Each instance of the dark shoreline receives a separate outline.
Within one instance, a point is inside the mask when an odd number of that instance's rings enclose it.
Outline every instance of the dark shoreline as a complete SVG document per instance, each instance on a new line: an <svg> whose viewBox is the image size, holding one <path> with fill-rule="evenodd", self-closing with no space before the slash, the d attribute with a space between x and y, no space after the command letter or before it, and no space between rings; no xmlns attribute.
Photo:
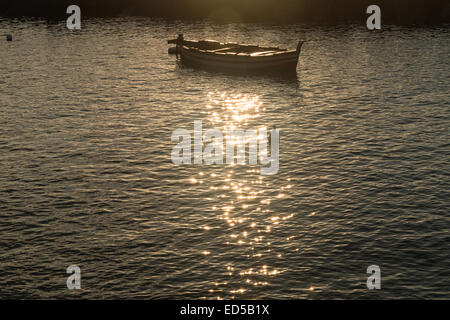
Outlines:
<svg viewBox="0 0 450 320"><path fill-rule="evenodd" d="M67 19L66 8L72 4L80 5L83 17L116 17L133 16L159 18L164 18L170 20L209 20L226 23L231 22L250 22L284 24L298 23L328 25L352 23L365 23L368 16L366 9L371 3L381 6L382 22L386 24L410 25L417 24L437 24L450 22L450 2L446 0L410 0L380 0L376 1L362 0L217 0L206 1L202 0L131 0L127 1L105 0L90 1L85 0L4 0L0 4L0 16L9 17L39 17L58 20Z"/></svg>

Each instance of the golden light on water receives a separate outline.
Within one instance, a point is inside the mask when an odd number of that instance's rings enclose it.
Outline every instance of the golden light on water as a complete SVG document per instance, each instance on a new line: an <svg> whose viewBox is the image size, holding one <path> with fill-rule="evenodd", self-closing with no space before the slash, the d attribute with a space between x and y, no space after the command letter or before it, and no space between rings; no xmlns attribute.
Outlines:
<svg viewBox="0 0 450 320"><path fill-rule="evenodd" d="M257 95L252 96L239 94L232 95L228 95L225 93L216 93L210 92L208 95L210 102L207 106L208 114L208 119L213 126L223 125L226 128L234 129L240 125L246 124L250 120L258 118L262 103Z"/></svg>
<svg viewBox="0 0 450 320"><path fill-rule="evenodd" d="M273 250L272 240L284 223L293 217L294 213L279 214L271 207L288 198L292 184L286 179L285 184L271 186L273 178L260 175L259 168L238 165L232 166L225 164L221 166L203 166L197 175L190 177L189 181L192 188L203 188L208 194L207 198L210 202L210 211L217 221L217 225L211 228L211 222L201 228L204 232L211 232L223 235L223 245L237 247L253 266L248 268L234 262L225 266L224 275L230 278L230 282L216 282L213 292L226 292L232 295L246 295L247 287L266 286L270 284L270 279L283 273L284 269L276 264L284 259L284 255L277 250ZM203 125L203 130L216 128L225 133L227 129L258 129L262 128L259 120L255 122L252 120L260 118L263 105L258 95L230 94L222 92L209 92L208 97L209 102L206 111L207 123ZM216 249L211 249L206 242L204 249L201 253L206 259L211 259L218 253ZM241 138L232 136L228 137L224 134L224 140L230 138L232 144L239 143ZM235 282L236 278L247 277L238 281L240 287L226 287ZM286 241L292 241L293 236L286 236ZM258 132L257 139L265 138ZM255 128L252 123L258 123Z"/></svg>

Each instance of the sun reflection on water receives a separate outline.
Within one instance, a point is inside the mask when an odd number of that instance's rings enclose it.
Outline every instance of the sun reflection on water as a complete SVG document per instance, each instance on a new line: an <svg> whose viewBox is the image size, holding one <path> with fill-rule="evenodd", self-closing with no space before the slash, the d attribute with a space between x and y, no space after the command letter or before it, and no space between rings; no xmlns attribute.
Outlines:
<svg viewBox="0 0 450 320"><path fill-rule="evenodd" d="M230 281L219 281L212 283L211 293L219 294L218 299L222 298L221 295L232 298L245 296L252 287L270 285L270 279L286 271L275 263L283 258L283 254L273 249L272 234L293 217L294 213L281 215L272 209L273 203L282 201L289 198L289 190L292 186L288 180L283 184L272 185L272 178L261 176L259 168L255 168L249 165L232 166L225 164L220 166L204 166L197 175L190 178L190 183L194 187L204 183L208 193L207 199L211 199L210 209L217 222L214 230L221 233L226 251L233 252L225 266L224 274ZM218 128L224 132L228 129L245 129L261 128L261 112L265 110L260 97L256 95L230 94L222 92L209 92L208 97L209 101L206 112L206 118L209 123L208 128ZM216 252L205 244L205 249L202 253L206 259L213 259ZM210 232L211 228L203 225L204 232ZM243 258L247 259L246 263L241 262ZM293 237L286 237L288 242Z"/></svg>
<svg viewBox="0 0 450 320"><path fill-rule="evenodd" d="M252 96L239 94L229 95L225 93L219 93L209 92L208 95L210 102L207 106L208 112L208 120L215 126L222 125L226 127L234 128L238 125L248 123L248 121L259 117L260 110L264 111L266 109L261 108L262 104L259 97L255 95Z"/></svg>

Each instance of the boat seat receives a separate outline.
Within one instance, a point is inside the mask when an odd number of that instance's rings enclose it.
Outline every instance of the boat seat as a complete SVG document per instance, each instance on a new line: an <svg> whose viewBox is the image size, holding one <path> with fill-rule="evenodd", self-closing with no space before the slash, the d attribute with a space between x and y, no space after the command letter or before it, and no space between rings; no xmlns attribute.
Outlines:
<svg viewBox="0 0 450 320"><path fill-rule="evenodd" d="M230 47L226 47L228 48L223 48L214 50L210 50L210 52L220 52L229 50L233 49Z"/></svg>
<svg viewBox="0 0 450 320"><path fill-rule="evenodd" d="M258 52L250 54L250 56L260 56L265 55L263 56L273 54L279 52L277 51L261 51L263 52Z"/></svg>

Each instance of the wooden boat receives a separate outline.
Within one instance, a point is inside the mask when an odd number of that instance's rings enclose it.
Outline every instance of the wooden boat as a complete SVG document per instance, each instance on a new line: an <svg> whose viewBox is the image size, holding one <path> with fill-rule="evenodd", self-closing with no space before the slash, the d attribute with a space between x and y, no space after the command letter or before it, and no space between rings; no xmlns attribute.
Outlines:
<svg viewBox="0 0 450 320"><path fill-rule="evenodd" d="M295 72L297 65L302 45L305 41L299 41L296 50L281 49L276 47L264 47L253 45L242 45L235 43L222 43L208 40L202 41L184 40L183 35L179 35L177 39L167 41L170 44L175 44L177 47L169 49L169 53L174 53L181 57L181 61L185 64L191 66L216 70L245 72Z"/></svg>

